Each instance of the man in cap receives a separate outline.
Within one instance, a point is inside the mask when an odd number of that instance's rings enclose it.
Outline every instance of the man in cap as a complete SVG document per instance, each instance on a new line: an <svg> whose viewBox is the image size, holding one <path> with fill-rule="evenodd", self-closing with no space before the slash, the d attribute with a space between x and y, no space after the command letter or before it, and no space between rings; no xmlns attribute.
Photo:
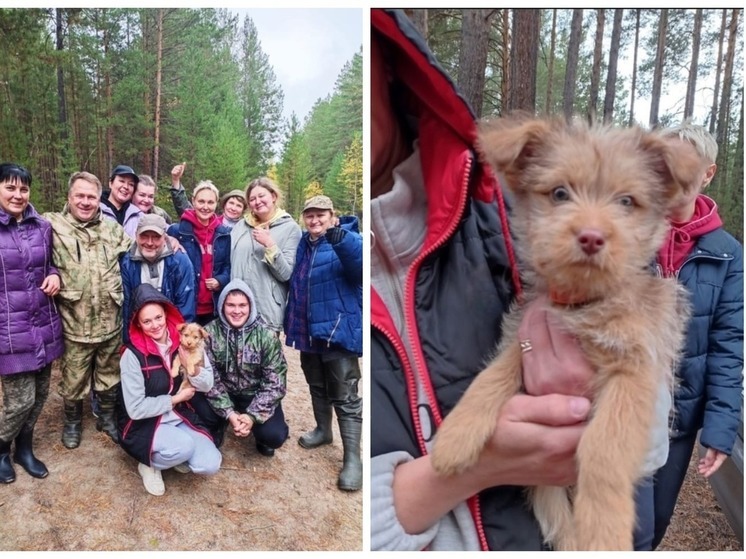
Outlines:
<svg viewBox="0 0 746 559"><path fill-rule="evenodd" d="M53 231L53 261L60 274L61 287L56 299L62 320L65 351L61 359L61 377L59 392L63 399L65 416L62 440L65 447L71 449L79 446L82 432L82 403L93 386L100 406L96 428L107 433L114 441L118 442L117 427L114 418L116 387L120 380L119 363L119 349L121 342L123 290L119 259L129 248L132 242L122 227L112 220L103 219L99 203L103 186L95 175L85 172L76 172L70 177L68 185L68 199L63 211L46 213L44 217L51 223Z"/></svg>
<svg viewBox="0 0 746 559"><path fill-rule="evenodd" d="M137 206L131 203L134 191L139 182L139 178L132 168L126 165L117 165L110 176L109 189L102 193L100 205L104 217L113 220L122 225L129 236L134 237L137 225L142 212Z"/></svg>
<svg viewBox="0 0 746 559"><path fill-rule="evenodd" d="M132 294L141 283L149 283L167 297L177 307L187 323L194 321L196 316L196 303L193 266L185 252L175 252L167 240L166 230L167 225L163 217L156 214L145 214L140 219L136 230L135 243L125 255L121 263L124 293L124 304L123 311L124 323L123 334L126 342L130 319Z"/></svg>

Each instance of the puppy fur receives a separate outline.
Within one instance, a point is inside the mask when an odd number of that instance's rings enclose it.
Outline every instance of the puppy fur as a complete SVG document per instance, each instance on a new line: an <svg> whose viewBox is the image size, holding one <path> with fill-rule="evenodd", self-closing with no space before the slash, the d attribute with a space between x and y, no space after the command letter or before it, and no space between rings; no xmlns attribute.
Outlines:
<svg viewBox="0 0 746 559"><path fill-rule="evenodd" d="M481 123L478 132L478 149L512 194L514 215L512 221L526 291L504 320L502 341L492 362L479 374L437 432L431 461L438 474L451 475L473 467L484 447L493 436L499 411L506 401L522 389L521 351L517 334L523 307L540 293L550 294L550 309L578 340L594 371L591 416L576 452L578 479L575 487L535 487L530 490L532 505L546 541L557 550L632 550L635 519L634 491L648 447L658 383L671 379L688 317L687 297L675 280L656 277L650 269L668 227L666 216L680 197L698 187L703 170L694 152L638 128L615 128L515 115Z"/></svg>
<svg viewBox="0 0 746 559"><path fill-rule="evenodd" d="M204 366L204 342L209 336L208 332L197 323L182 323L176 327L180 334L180 344L177 355L174 359L172 366L171 374L174 378L178 376L181 371L183 374L183 382L188 383L189 377L196 376L199 372L199 368Z"/></svg>

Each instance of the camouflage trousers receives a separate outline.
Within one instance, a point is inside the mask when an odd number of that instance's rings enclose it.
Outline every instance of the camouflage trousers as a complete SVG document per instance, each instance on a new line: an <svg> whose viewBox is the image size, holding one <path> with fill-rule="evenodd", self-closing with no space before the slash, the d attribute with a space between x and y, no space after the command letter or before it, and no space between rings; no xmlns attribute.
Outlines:
<svg viewBox="0 0 746 559"><path fill-rule="evenodd" d="M0 416L0 440L8 442L16 438L23 427L33 428L36 423L49 394L51 374L51 364L38 371L0 376L0 382L3 394L3 412Z"/></svg>
<svg viewBox="0 0 746 559"><path fill-rule="evenodd" d="M92 385L95 392L107 391L120 382L120 359L119 350L122 343L120 335L116 335L108 340L96 343L88 343L65 340L65 352L61 358L61 379L58 392L66 400L74 401L83 400L89 393Z"/></svg>

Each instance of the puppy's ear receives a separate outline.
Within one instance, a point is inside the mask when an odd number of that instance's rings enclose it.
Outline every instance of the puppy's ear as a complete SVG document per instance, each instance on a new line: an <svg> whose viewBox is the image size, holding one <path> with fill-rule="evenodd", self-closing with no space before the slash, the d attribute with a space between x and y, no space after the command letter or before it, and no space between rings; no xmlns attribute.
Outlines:
<svg viewBox="0 0 746 559"><path fill-rule="evenodd" d="M551 123L545 120L534 118L529 115L521 114L513 116L482 121L478 123L477 136L477 148L483 158L495 171L503 176L508 187L515 192L520 188L522 174L531 161L538 156L540 149L546 140L551 128Z"/></svg>
<svg viewBox="0 0 746 559"><path fill-rule="evenodd" d="M685 199L689 199L700 190L705 170L703 162L696 150L690 143L676 138L664 138L655 133L648 133L643 136L641 144L649 158L649 163L654 173L658 176L663 187L663 197L669 207L674 207Z"/></svg>
<svg viewBox="0 0 746 559"><path fill-rule="evenodd" d="M181 323L176 326L178 332L182 333L187 326L189 324L185 323Z"/></svg>
<svg viewBox="0 0 746 559"><path fill-rule="evenodd" d="M210 336L210 335L205 329L200 326L199 329L200 336L204 339L208 339Z"/></svg>

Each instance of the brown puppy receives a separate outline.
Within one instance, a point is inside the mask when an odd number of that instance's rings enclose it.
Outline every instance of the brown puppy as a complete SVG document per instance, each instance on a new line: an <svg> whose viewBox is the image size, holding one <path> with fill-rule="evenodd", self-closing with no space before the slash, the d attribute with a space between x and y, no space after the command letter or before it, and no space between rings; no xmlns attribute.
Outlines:
<svg viewBox="0 0 746 559"><path fill-rule="evenodd" d="M177 355L174 359L172 366L171 375L175 378L180 372L183 373L183 382L188 384L190 376L196 376L199 372L199 368L204 366L204 342L209 336L208 332L197 323L182 323L176 327L180 334L180 344Z"/></svg>
<svg viewBox="0 0 746 559"><path fill-rule="evenodd" d="M514 228L527 291L503 323L503 335L496 358L477 377L437 431L432 458L433 467L442 475L455 474L473 466L494 432L500 407L522 388L521 350L530 351L530 340L518 340L517 333L523 306L542 292L550 295L551 310L577 339L596 373L592 388L593 412L577 449L578 480L575 488L539 487L531 489L532 504L546 541L559 550L632 550L635 518L634 491L648 447L655 403L660 383L669 380L681 345L688 314L685 296L675 280L656 278L649 268L668 228L666 215L679 196L697 187L701 169L696 153L638 128L618 129L520 115L481 123L477 141L482 156L502 177L513 196Z"/></svg>

